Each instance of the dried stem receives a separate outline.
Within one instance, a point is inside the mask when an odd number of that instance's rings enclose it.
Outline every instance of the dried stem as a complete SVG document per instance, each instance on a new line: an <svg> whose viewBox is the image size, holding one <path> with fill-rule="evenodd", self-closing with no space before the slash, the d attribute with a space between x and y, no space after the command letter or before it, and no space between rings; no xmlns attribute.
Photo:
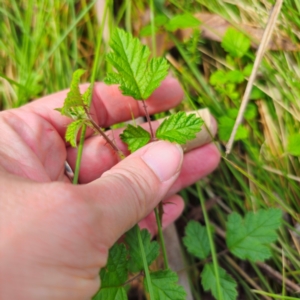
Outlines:
<svg viewBox="0 0 300 300"><path fill-rule="evenodd" d="M279 15L283 1L284 0L277 0L275 5L270 14L270 16L260 44L254 64L252 73L251 73L242 101L237 118L232 131L228 142L226 146L226 155L230 154L231 150L237 130L239 126L242 122L244 113L246 109L247 105L249 101L249 97L259 68L260 64L273 32L275 25L277 19Z"/></svg>

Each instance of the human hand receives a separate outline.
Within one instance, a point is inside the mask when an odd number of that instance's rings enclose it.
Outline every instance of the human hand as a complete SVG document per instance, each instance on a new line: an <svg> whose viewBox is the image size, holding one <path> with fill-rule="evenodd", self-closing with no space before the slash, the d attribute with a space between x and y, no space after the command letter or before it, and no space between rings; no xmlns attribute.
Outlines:
<svg viewBox="0 0 300 300"><path fill-rule="evenodd" d="M175 145L165 142L156 142L146 146L120 162L111 148L98 136L93 136L90 131L85 142L79 178L81 185L71 185L64 173L64 165L65 159L74 169L77 151L64 143L64 133L69 120L52 109L62 106L66 91L42 98L19 109L2 112L0 116L1 139L0 144L0 189L1 193L0 208L0 298L4 300L9 299L89 299L99 288L99 269L105 265L109 248L116 242L121 235L137 223L155 233L154 216L149 214L161 199L165 199L163 227L176 219L183 209L183 200L178 196L173 196L176 192L211 172L219 163L219 154L214 145L209 144L187 153L183 158L182 151ZM115 123L131 119L131 112L135 117L144 114L137 101L121 95L116 86L107 86L100 83L95 86L91 113L95 121L102 127L107 127ZM182 91L176 80L168 77L146 103L151 114L171 108L179 103L183 95ZM115 136L117 144L125 149L120 140ZM214 122L211 129L215 130Z"/></svg>

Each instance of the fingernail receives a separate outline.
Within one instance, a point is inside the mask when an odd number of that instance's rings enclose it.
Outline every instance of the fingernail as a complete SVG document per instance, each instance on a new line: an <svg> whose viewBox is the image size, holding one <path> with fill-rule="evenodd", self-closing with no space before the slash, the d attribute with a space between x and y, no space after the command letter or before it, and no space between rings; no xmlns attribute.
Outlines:
<svg viewBox="0 0 300 300"><path fill-rule="evenodd" d="M183 153L182 149L179 145L170 143L168 142L160 141L152 144L145 153L141 157L144 161L152 170L160 180L162 182L166 181L172 177L180 170L182 163L183 157Z"/></svg>

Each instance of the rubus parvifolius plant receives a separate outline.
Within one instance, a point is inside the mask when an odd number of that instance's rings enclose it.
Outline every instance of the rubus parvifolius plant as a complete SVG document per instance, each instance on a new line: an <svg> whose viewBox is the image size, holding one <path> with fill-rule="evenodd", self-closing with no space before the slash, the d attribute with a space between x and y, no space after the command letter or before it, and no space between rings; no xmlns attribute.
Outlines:
<svg viewBox="0 0 300 300"><path fill-rule="evenodd" d="M155 134L152 128L146 104L147 99L160 84L167 74L168 64L164 58L150 58L150 50L129 34L121 30L117 29L112 37L111 47L112 52L107 55L107 61L113 65L115 72L109 74L104 81L108 84L119 84L120 89L124 95L131 96L142 103L149 126L150 133L140 126L128 125L121 135L121 140L128 145L128 149L133 152L150 142L160 139L183 144L192 139L201 128L203 121L195 115L186 115L183 111L172 115L159 126ZM93 298L99 300L126 300L130 283L133 279L141 281L150 300L182 300L186 298L186 293L183 288L177 284L178 278L176 273L169 270L161 227L161 216L163 211L155 210L158 227L159 237L164 259L164 270L150 271L149 267L158 256L160 251L159 244L155 241L151 241L150 233L146 230L141 231L137 225L127 232L124 243L116 243L110 250L107 265L100 271L101 283L101 289ZM226 225L227 229L226 236L227 251L238 258L253 262L265 260L271 256L269 244L275 241L277 237L275 231L281 225L281 211L276 208L247 213L244 219L237 213L230 214ZM203 289L211 292L216 299L235 300L237 296L236 282L222 267L210 262L212 251L212 239L208 237L209 226L205 227L194 221L190 221L185 230L186 234L183 241L189 253L205 263L200 277ZM79 89L79 81L85 70L77 70L73 75L70 90L62 108L58 109L62 114L73 119L67 128L65 138L73 147L77 147L77 136L83 126L88 126L103 137L122 159L124 156L114 143L94 121L89 111L89 106L92 89L90 86L82 95Z"/></svg>
<svg viewBox="0 0 300 300"><path fill-rule="evenodd" d="M106 59L114 67L115 72L109 73L105 80L106 84L118 84L123 95L130 96L142 103L149 126L150 133L140 126L128 125L121 135L121 140L128 145L128 149L133 152L150 142L160 139L184 145L188 141L194 139L204 123L202 119L193 114L188 115L183 112L179 112L164 120L154 134L147 108L146 101L167 76L169 65L164 58L150 58L150 50L130 34L118 28L113 34L110 45L113 52L107 54ZM159 211L155 209L158 231L164 259L165 270L150 272L148 267L157 257L159 253L159 246L157 242L151 242L150 233L145 230L141 231L137 225L126 234L126 244L115 244L110 251L107 266L101 270L101 289L93 299L127 299L126 289L129 274L144 278L145 291L149 293L150 299L175 300L185 299L186 294L183 288L177 284L177 275L168 268L168 262L162 233L161 218L163 213L162 204ZM82 95L79 89L79 81L85 70L76 70L73 75L70 90L62 108L57 109L60 113L73 119L67 128L65 138L73 147L77 147L77 137L80 130L85 126L89 127L101 135L118 154L122 159L124 156L114 143L96 123L89 112L89 104L92 90L90 86Z"/></svg>

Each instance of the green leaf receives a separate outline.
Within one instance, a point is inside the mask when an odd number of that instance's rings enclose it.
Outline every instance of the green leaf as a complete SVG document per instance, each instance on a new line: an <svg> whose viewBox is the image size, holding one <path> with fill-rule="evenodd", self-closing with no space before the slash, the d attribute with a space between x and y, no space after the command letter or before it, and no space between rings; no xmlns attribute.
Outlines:
<svg viewBox="0 0 300 300"><path fill-rule="evenodd" d="M288 153L294 156L300 156L300 134L298 133L294 134L293 134L288 137L288 142L287 149Z"/></svg>
<svg viewBox="0 0 300 300"><path fill-rule="evenodd" d="M229 71L226 75L228 81L232 83L236 83L238 84L243 82L244 81L244 77L243 73L237 70L233 70Z"/></svg>
<svg viewBox="0 0 300 300"><path fill-rule="evenodd" d="M128 148L132 154L135 151L144 146L149 142L151 137L148 131L144 130L140 125L136 127L129 124L127 127L120 136L121 140L128 145Z"/></svg>
<svg viewBox="0 0 300 300"><path fill-rule="evenodd" d="M226 116L224 116L220 118L219 119L218 133L220 140L224 141L228 141L231 133L234 126L235 120L232 119ZM235 141L245 139L248 137L248 130L242 125L240 125L235 136Z"/></svg>
<svg viewBox="0 0 300 300"><path fill-rule="evenodd" d="M77 137L78 133L82 126L85 122L85 120L80 119L74 121L68 125L65 135L65 139L67 143L68 141L72 147L77 147Z"/></svg>
<svg viewBox="0 0 300 300"><path fill-rule="evenodd" d="M127 300L127 294L124 285L128 278L127 262L127 258L128 252L124 244L116 244L110 249L108 259L106 267L102 268L100 272L101 284L101 288L99 292L93 297L93 300Z"/></svg>
<svg viewBox="0 0 300 300"><path fill-rule="evenodd" d="M281 226L282 213L280 209L271 208L266 210L260 210L255 213L253 212L247 212L244 221L239 214L235 212L230 215L227 222L226 242L229 249L234 255L242 259L248 259L254 262L259 261L263 261L271 256L271 252L268 245L277 239L277 235L275 231Z"/></svg>
<svg viewBox="0 0 300 300"><path fill-rule="evenodd" d="M108 288L101 288L101 289L97 295L93 297L93 300L128 300L127 294L125 288L123 287L112 287Z"/></svg>
<svg viewBox="0 0 300 300"><path fill-rule="evenodd" d="M80 80L81 76L85 73L85 70L79 69L73 73L73 74L69 92L68 92L62 108L57 108L56 110L60 112L63 115L67 116L76 120L79 119L84 119L87 117L84 108L84 106L88 104L86 99L90 92L91 94L91 88L89 87L86 92L82 96L79 89Z"/></svg>
<svg viewBox="0 0 300 300"><path fill-rule="evenodd" d="M210 252L210 248L209 241L206 228L199 223L195 221L190 221L186 227L185 228L185 237L183 238L183 242L187 249L189 253L195 256L200 259L204 259L207 258Z"/></svg>
<svg viewBox="0 0 300 300"><path fill-rule="evenodd" d="M266 98L266 94L261 90L255 86L253 86L250 96L250 99L253 100L264 99Z"/></svg>
<svg viewBox="0 0 300 300"><path fill-rule="evenodd" d="M128 278L127 265L128 264L127 259L128 252L124 244L120 244L116 243L110 250L108 259L106 267L102 268L100 272L101 284L101 288L107 288L120 286L124 284Z"/></svg>
<svg viewBox="0 0 300 300"><path fill-rule="evenodd" d="M159 14L155 16L154 20L155 28L155 32L157 32L159 31L161 26L165 25L168 21L169 20L167 16L163 14ZM145 36L149 36L153 33L152 32L151 24L149 24L141 29L139 33L141 37Z"/></svg>
<svg viewBox="0 0 300 300"><path fill-rule="evenodd" d="M216 70L210 77L210 81L209 79L210 84L214 86L219 85L224 85L228 80L226 75L227 75L225 71L221 70Z"/></svg>
<svg viewBox="0 0 300 300"><path fill-rule="evenodd" d="M153 289L154 295L154 299L151 300L182 300L186 299L186 293L183 287L177 284L178 280L178 277L176 273L171 271L172 270L162 270L164 271L159 271L151 273L150 274ZM144 280L144 284L147 291L148 291L148 288L146 280Z"/></svg>
<svg viewBox="0 0 300 300"><path fill-rule="evenodd" d="M166 30L171 31L175 31L179 29L189 28L194 27L198 27L201 23L198 19L191 14L189 13L184 13L186 14L177 15L171 19L169 21L165 26Z"/></svg>
<svg viewBox="0 0 300 300"><path fill-rule="evenodd" d="M137 225L130 230L126 234L125 240L129 248L129 255L130 257L128 263L128 267L130 271L134 273L144 270L144 266L140 249L137 234ZM159 253L159 244L155 241L151 241L151 236L149 232L144 228L141 232L142 242L143 242L146 258L148 265L149 265L158 257Z"/></svg>
<svg viewBox="0 0 300 300"><path fill-rule="evenodd" d="M161 82L167 75L169 66L167 62L164 58L153 58L149 61L150 52L149 48L141 43L137 38L133 38L132 35L118 28L113 34L110 46L111 46L113 52L107 54L106 57L107 61L111 63L116 70L116 73L110 73L105 79L106 84L119 84L121 92L125 95L131 96L137 100L146 100L161 83Z"/></svg>
<svg viewBox="0 0 300 300"><path fill-rule="evenodd" d="M226 272L223 268L219 267L218 266L218 271L220 279L220 287L222 296L221 300L233 300L237 299L237 292L236 288L237 284L235 280L229 275ZM201 274L202 281L202 285L205 291L206 291L210 290L215 298L218 299L218 296L217 283L213 264L206 264Z"/></svg>
<svg viewBox="0 0 300 300"><path fill-rule="evenodd" d="M195 138L197 133L200 131L201 127L204 123L202 119L193 114L188 115L184 112L179 112L172 115L168 118L163 121L163 122L158 128L156 132L156 137L160 139L181 144L185 144L186 142Z"/></svg>
<svg viewBox="0 0 300 300"><path fill-rule="evenodd" d="M245 36L245 35L238 31L233 28L228 28L224 36L221 44L225 51L229 53L231 56L239 58L245 55L250 47L250 39Z"/></svg>

